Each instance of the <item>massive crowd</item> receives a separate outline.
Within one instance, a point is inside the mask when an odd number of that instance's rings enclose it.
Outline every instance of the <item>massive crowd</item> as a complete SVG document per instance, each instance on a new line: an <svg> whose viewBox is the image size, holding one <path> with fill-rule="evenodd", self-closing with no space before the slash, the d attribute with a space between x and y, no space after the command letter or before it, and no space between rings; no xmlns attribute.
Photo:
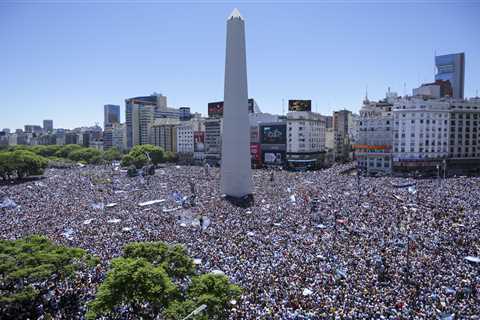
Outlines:
<svg viewBox="0 0 480 320"><path fill-rule="evenodd" d="M42 180L0 187L0 198L13 200L19 207L0 209L0 236L4 239L14 239L30 234L42 234L59 243L81 247L100 257L104 263L75 283L84 294L84 300L92 299L99 281L107 269L107 262L120 254L124 244L133 241L161 241L184 244L201 272L220 270L244 289L241 299L234 301L230 319L480 319L480 264L470 257L480 257L480 178L459 177L439 180L435 179L412 180L388 177L373 178L344 174L345 166L337 166L318 172L254 171L254 205L248 208L237 207L222 198L219 189L219 169L213 168L174 166L158 169L154 176L129 178L120 168L98 166L69 169L49 169ZM57 288L51 298L56 304L71 288ZM180 203L192 193L196 194L194 207L182 207ZM311 210L314 198L318 209Z"/></svg>

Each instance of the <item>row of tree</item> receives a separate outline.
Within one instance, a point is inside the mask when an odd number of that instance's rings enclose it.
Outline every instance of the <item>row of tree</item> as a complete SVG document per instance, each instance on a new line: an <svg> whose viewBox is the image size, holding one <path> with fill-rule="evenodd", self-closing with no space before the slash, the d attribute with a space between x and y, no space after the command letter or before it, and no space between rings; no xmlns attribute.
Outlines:
<svg viewBox="0 0 480 320"><path fill-rule="evenodd" d="M176 162L176 157L174 153L166 151L159 147L146 144L148 145L137 145L132 148L129 153L122 158L121 165L123 167L129 167L133 166L138 169L140 169L146 165L150 163L157 165L161 163L168 162Z"/></svg>
<svg viewBox="0 0 480 320"><path fill-rule="evenodd" d="M161 242L127 243L121 257L113 259L105 278L98 288L95 299L87 303L86 319L109 318L117 318L120 313L127 313L127 316L142 319L152 319L158 317L174 320L182 319L200 306L205 305L205 311L193 319L226 319L230 310L233 306L232 301L239 298L241 291L239 287L231 283L224 274L197 274L192 260L181 245L168 245ZM81 290L84 284L78 286L81 273L92 272L99 260L81 249L64 247L53 243L43 236L31 236L26 238L13 241L7 240L0 241L0 300L0 312L8 319L19 319L60 316L71 319L83 309L89 294ZM51 296L53 292L61 293L58 303L52 306ZM73 291L62 290L66 287L73 288Z"/></svg>
<svg viewBox="0 0 480 320"><path fill-rule="evenodd" d="M21 179L31 175L41 175L48 164L61 167L70 166L76 163L80 163L97 165L120 160L123 167L133 167L140 169L148 164L156 165L166 162L176 162L176 155L171 152L165 152L162 148L151 145L138 145L131 149L129 153L125 155L115 148L111 148L105 151L101 151L94 148L89 148L74 144L64 145L65 146L51 145L23 146L23 145L9 147L3 151L0 151L0 177L4 180L15 178Z"/></svg>
<svg viewBox="0 0 480 320"><path fill-rule="evenodd" d="M4 180L9 180L13 178L23 179L28 176L37 175L41 175L48 164L48 160L45 158L34 153L30 151L24 150L16 150L14 151L10 151L0 152L0 178Z"/></svg>

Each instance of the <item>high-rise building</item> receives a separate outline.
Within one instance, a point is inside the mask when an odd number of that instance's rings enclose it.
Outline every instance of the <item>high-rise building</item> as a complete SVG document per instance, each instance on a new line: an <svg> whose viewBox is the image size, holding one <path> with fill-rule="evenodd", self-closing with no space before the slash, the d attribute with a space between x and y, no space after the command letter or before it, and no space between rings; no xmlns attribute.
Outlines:
<svg viewBox="0 0 480 320"><path fill-rule="evenodd" d="M191 112L190 107L180 107L179 110L179 117L181 121L187 121L191 119L192 117L192 116Z"/></svg>
<svg viewBox="0 0 480 320"><path fill-rule="evenodd" d="M176 139L176 124L154 124L151 129L152 133L151 134L151 144L162 148L166 151L169 151L175 153L177 152L176 147L177 146Z"/></svg>
<svg viewBox="0 0 480 320"><path fill-rule="evenodd" d="M466 163L467 161L476 160L477 168L480 168L480 163L478 162L480 159L480 98L473 98L465 101L451 101L450 106L450 124L449 147L449 158L454 159L458 162L462 161Z"/></svg>
<svg viewBox="0 0 480 320"><path fill-rule="evenodd" d="M126 148L126 125L124 124L114 124L112 127L112 132L111 137L112 135L112 141L111 146L116 148L121 151L125 150ZM104 138L104 142L105 144L105 140Z"/></svg>
<svg viewBox="0 0 480 320"><path fill-rule="evenodd" d="M156 119L180 119L181 112L177 109L167 107L167 97L160 94L154 93L153 95L147 96L131 98L125 100L126 104L126 140L128 150L137 144L143 144L148 143L151 134L150 130Z"/></svg>
<svg viewBox="0 0 480 320"><path fill-rule="evenodd" d="M192 126L188 123L182 123L176 127L176 142L177 146L176 149L178 153L189 154L193 156L194 148L194 131Z"/></svg>
<svg viewBox="0 0 480 320"><path fill-rule="evenodd" d="M394 122L393 129L393 170L398 171L420 166L424 168L429 167L433 168L448 156L449 149L449 108L450 104L448 99L432 99L426 100L422 98L410 97L405 97L394 102L393 111Z"/></svg>
<svg viewBox="0 0 480 320"><path fill-rule="evenodd" d="M65 144L78 144L79 142L78 134L74 132L70 132L65 134Z"/></svg>
<svg viewBox="0 0 480 320"><path fill-rule="evenodd" d="M220 164L222 148L222 132L223 126L222 119L218 118L210 118L205 120L204 127L205 125L205 160L208 164L212 165L216 165Z"/></svg>
<svg viewBox="0 0 480 320"><path fill-rule="evenodd" d="M38 134L42 133L43 130L41 126L37 125L25 125L24 128L25 133L33 133Z"/></svg>
<svg viewBox="0 0 480 320"><path fill-rule="evenodd" d="M390 173L392 168L393 121L393 102L387 98L383 100L376 102L365 99L360 112L358 140L354 146L354 157L359 168L369 173L377 172Z"/></svg>
<svg viewBox="0 0 480 320"><path fill-rule="evenodd" d="M104 126L108 125L106 124L120 123L120 106L118 105L106 104L108 105L104 105Z"/></svg>
<svg viewBox="0 0 480 320"><path fill-rule="evenodd" d="M53 120L43 120L43 129L45 133L48 133L53 131Z"/></svg>
<svg viewBox="0 0 480 320"><path fill-rule="evenodd" d="M229 197L240 198L252 195L253 189L250 150L250 128L248 114L248 96L247 73L245 41L245 24L244 20L236 8L227 20L227 32L226 51L224 97L224 128L222 142L221 179L221 192Z"/></svg>
<svg viewBox="0 0 480 320"><path fill-rule="evenodd" d="M450 54L438 56L435 57L435 62L437 70L437 74L435 76L435 80L449 81L451 85L453 94L453 98L458 99L464 99L464 89L465 67L465 53L457 53L455 54Z"/></svg>
<svg viewBox="0 0 480 320"><path fill-rule="evenodd" d="M326 126L325 119L321 114L308 111L293 111L287 113L287 143L286 153L287 166L292 169L299 169L316 168L323 166L325 158L325 130Z"/></svg>
<svg viewBox="0 0 480 320"><path fill-rule="evenodd" d="M350 152L351 146L350 135L353 124L352 112L344 109L345 110L335 111L333 115L334 140L335 148L335 160L346 161L350 159Z"/></svg>

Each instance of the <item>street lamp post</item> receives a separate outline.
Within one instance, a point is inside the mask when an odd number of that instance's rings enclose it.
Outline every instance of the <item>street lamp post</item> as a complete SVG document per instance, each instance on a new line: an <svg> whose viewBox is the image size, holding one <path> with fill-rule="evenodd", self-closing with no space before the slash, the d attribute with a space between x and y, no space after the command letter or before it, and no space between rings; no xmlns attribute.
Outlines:
<svg viewBox="0 0 480 320"><path fill-rule="evenodd" d="M198 308L194 310L188 315L184 318L181 320L185 320L189 319L195 315L197 315L207 308L207 305L203 304L198 307Z"/></svg>

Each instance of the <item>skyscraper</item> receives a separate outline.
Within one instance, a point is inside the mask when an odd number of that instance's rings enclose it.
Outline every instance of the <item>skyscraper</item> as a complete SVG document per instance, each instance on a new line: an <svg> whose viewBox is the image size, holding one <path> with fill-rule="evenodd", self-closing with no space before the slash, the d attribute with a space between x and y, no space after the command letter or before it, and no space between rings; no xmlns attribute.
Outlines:
<svg viewBox="0 0 480 320"><path fill-rule="evenodd" d="M44 132L49 132L53 131L53 120L43 120L43 128Z"/></svg>
<svg viewBox="0 0 480 320"><path fill-rule="evenodd" d="M120 107L119 105L115 105L107 104L108 105L104 105L104 125L116 123L120 123Z"/></svg>
<svg viewBox="0 0 480 320"><path fill-rule="evenodd" d="M221 172L221 189L224 194L230 197L239 198L252 195L252 178L250 154L250 131L248 113L248 96L245 40L245 29L244 20L236 8L227 20L226 54L225 71L224 96L224 108L222 149Z"/></svg>
<svg viewBox="0 0 480 320"><path fill-rule="evenodd" d="M435 76L435 80L449 81L451 85L453 93L453 98L460 99L464 99L464 89L465 67L465 53L455 53L457 54L452 54L437 56L435 58L435 62L437 70L437 74Z"/></svg>

